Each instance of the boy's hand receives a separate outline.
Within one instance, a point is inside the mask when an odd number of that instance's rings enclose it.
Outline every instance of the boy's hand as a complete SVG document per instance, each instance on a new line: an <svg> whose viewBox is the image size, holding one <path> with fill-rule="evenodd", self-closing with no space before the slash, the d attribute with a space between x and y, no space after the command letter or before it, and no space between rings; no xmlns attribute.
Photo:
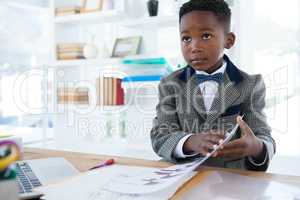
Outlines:
<svg viewBox="0 0 300 200"><path fill-rule="evenodd" d="M212 132L201 134L193 135L187 139L183 146L183 152L186 154L188 154L192 152L195 153L199 153L205 156L206 154L212 150L213 150L214 146L214 145L218 145L220 142L220 140L224 140L225 137L224 132L219 132L221 131L216 132L214 131L210 131Z"/></svg>
<svg viewBox="0 0 300 200"><path fill-rule="evenodd" d="M242 137L241 138L228 143L224 147L220 149L222 150L217 151L216 156L220 157L222 156L233 157L242 158L240 157L250 156L254 158L257 158L261 153L263 149L263 143L260 139L256 137L251 129L243 120L239 115L237 118L237 123L238 123L241 130Z"/></svg>

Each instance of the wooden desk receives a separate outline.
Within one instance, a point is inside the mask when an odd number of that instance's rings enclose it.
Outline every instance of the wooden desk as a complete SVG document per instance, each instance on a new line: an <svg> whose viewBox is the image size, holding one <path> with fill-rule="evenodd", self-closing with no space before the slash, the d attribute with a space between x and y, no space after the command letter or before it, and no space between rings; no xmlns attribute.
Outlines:
<svg viewBox="0 0 300 200"><path fill-rule="evenodd" d="M30 148L24 148L24 160L33 159L37 159L51 157L63 157L73 164L79 171L84 172L98 163L113 157L117 164L126 165L136 166L155 167L167 167L172 165L166 162L156 161L152 161L139 159L135 159L122 157L90 154L80 153L74 152L60 151L40 149ZM279 175L261 172L246 171L240 170L226 169L220 168L202 167L198 169L198 174L180 188L176 193L172 199L175 199L180 196L186 191L190 188L204 180L212 171L222 171L231 172L252 177L256 177L264 179L269 180L277 181L290 184L296 186L300 188L300 177L294 176Z"/></svg>

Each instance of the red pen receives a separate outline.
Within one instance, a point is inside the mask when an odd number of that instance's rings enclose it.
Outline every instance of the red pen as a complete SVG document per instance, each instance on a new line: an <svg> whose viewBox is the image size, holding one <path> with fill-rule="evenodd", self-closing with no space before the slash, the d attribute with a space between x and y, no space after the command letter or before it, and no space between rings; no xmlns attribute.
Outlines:
<svg viewBox="0 0 300 200"><path fill-rule="evenodd" d="M108 159L110 160L106 160L106 161L95 166L89 169L90 170L96 169L107 166L111 165L115 163L114 159Z"/></svg>

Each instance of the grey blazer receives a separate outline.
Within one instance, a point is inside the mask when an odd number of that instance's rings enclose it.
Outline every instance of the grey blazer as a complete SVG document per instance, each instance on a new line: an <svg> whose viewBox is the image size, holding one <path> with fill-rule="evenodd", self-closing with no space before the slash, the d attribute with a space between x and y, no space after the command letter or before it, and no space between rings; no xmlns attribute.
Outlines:
<svg viewBox="0 0 300 200"><path fill-rule="evenodd" d="M151 131L151 139L153 148L156 153L164 159L171 162L178 163L195 159L197 156L186 159L179 159L174 156L174 150L180 139L189 134L200 134L209 130L231 130L236 123L236 117L239 115L244 115L244 119L258 138L262 140L264 144L264 156L267 160L263 165L259 166L252 164L247 157L233 159L224 157L222 158L211 158L206 161L204 165L220 167L244 169L257 170L266 170L275 152L275 142L271 135L271 130L266 121L266 117L263 111L265 104L265 86L261 75L248 75L237 68L225 54L223 59L228 63L224 75L224 81L219 87L210 111L206 112L200 89L197 82L194 69L188 66L173 73L162 79L159 85L159 102L156 108L157 115L153 121L153 127ZM240 137L240 130L238 133L234 139Z"/></svg>

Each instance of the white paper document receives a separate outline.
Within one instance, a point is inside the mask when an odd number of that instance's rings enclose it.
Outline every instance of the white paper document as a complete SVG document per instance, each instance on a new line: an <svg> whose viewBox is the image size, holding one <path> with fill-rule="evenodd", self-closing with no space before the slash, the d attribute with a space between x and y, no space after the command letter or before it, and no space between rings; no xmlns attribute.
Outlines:
<svg viewBox="0 0 300 200"><path fill-rule="evenodd" d="M209 153L205 156L197 159L193 162L185 164L175 165L167 168L157 169L147 172L144 171L138 172L135 175L127 173L121 174L115 177L108 182L104 187L106 190L120 193L125 194L144 194L157 192L169 188L173 183L180 182L188 176L190 176L192 172L202 164L209 158L223 145L229 141L234 135L238 128L237 124L231 132L226 134L226 137L223 142L215 147L214 150Z"/></svg>
<svg viewBox="0 0 300 200"><path fill-rule="evenodd" d="M128 173L124 171L116 176L112 177L112 179L105 184L103 188L109 191L125 194L148 194L160 191L170 187L176 183L181 183L179 186L184 183L183 181L192 174L194 169L198 166L198 162L194 162L188 164L176 165L171 167L159 169L160 168L152 169L147 171L143 170L138 170L134 173Z"/></svg>
<svg viewBox="0 0 300 200"><path fill-rule="evenodd" d="M156 168L137 167L117 165L114 165L96 170L94 170L89 172L59 183L36 189L46 195L43 197L47 200L67 199L78 200L157 200L168 199L173 196L177 189L182 183L177 182L170 188L155 193L149 194L122 194L109 191L105 190L104 187L110 180L121 175L125 173L132 174L132 175L144 172L145 173L149 173L150 171L157 170ZM194 173L184 179L183 182L184 182L191 178L194 174Z"/></svg>

